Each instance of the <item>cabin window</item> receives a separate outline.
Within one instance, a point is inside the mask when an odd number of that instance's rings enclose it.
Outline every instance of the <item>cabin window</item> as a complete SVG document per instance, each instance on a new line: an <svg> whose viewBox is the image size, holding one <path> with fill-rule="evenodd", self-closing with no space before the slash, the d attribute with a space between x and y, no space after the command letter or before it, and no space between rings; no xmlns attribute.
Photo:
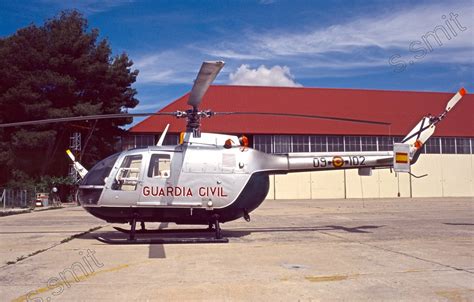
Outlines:
<svg viewBox="0 0 474 302"><path fill-rule="evenodd" d="M141 164L142 160L142 155L131 155L125 157L119 170L116 177L116 184L114 187L115 190L132 191L136 190L140 175Z"/></svg>
<svg viewBox="0 0 474 302"><path fill-rule="evenodd" d="M170 175L171 166L171 162L170 155L168 154L152 154L149 167L148 170L148 175L146 175L150 178L168 178Z"/></svg>

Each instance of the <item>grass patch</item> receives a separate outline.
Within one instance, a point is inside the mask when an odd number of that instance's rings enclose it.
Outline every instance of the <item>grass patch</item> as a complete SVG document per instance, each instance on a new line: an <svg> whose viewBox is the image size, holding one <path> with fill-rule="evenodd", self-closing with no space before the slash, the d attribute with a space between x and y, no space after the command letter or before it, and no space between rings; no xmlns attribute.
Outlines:
<svg viewBox="0 0 474 302"><path fill-rule="evenodd" d="M4 211L0 212L0 217L8 216L13 215L19 214L23 214L32 212L32 209L23 209L25 210L11 211Z"/></svg>
<svg viewBox="0 0 474 302"><path fill-rule="evenodd" d="M48 248L35 251L31 253L26 256L23 255L19 257L17 257L16 261L7 261L6 263L7 265L11 265L19 262L23 260L28 258L46 251L60 244L62 244L70 241L74 239L95 231L102 228L102 226L97 226L99 227L94 227L84 232L82 232L78 234L73 235L62 240L61 240L59 244L56 244Z"/></svg>
<svg viewBox="0 0 474 302"><path fill-rule="evenodd" d="M55 206L44 208L29 208L21 210L13 210L1 211L0 213L0 217L8 216L12 215L23 214L28 213L45 211L52 210L61 209L65 207L61 205L59 206Z"/></svg>
<svg viewBox="0 0 474 302"><path fill-rule="evenodd" d="M27 257L30 257L43 252L47 250L48 249L41 249L39 250L38 250L34 252L29 254Z"/></svg>
<svg viewBox="0 0 474 302"><path fill-rule="evenodd" d="M51 210L61 209L65 207L63 206L59 205L61 206L54 206L46 208L40 208L33 210L36 212L46 211Z"/></svg>

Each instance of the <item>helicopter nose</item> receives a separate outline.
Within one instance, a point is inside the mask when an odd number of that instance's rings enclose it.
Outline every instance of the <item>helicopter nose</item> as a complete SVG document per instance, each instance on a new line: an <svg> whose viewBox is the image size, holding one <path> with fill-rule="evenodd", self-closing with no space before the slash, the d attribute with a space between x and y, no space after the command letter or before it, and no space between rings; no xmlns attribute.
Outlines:
<svg viewBox="0 0 474 302"><path fill-rule="evenodd" d="M88 172L83 179L79 187L78 194L78 199L82 206L92 205L97 205L105 185L105 179L109 176L110 172L116 161L120 153L117 153L99 162L91 169Z"/></svg>
<svg viewBox="0 0 474 302"><path fill-rule="evenodd" d="M85 206L90 205L97 205L103 189L103 186L85 185L81 185L80 187L79 185L78 195L78 199L81 205Z"/></svg>

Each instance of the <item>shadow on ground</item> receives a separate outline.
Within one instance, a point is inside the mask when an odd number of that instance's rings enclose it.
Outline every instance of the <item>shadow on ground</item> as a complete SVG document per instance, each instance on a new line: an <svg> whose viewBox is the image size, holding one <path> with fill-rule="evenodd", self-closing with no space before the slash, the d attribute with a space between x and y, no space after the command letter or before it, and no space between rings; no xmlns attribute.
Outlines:
<svg viewBox="0 0 474 302"><path fill-rule="evenodd" d="M318 232L323 231L327 232L336 231L343 231L349 233L373 233L369 230L372 230L384 227L384 225L367 225L352 227L347 227L339 225L328 225L324 226L304 227L293 226L289 227L259 228L249 228L223 229L222 232L223 236L230 239L235 238L245 237L255 233L263 233L308 232ZM187 230L183 229L159 229L157 230L148 230L147 233L140 233L138 232L136 236L142 238L193 238L197 237L202 238L210 238L214 236L214 232L203 229L191 229ZM116 231L100 231L92 233L86 234L79 238L87 240L94 239L95 241L98 236L111 239L123 239L128 237L128 235L122 232Z"/></svg>

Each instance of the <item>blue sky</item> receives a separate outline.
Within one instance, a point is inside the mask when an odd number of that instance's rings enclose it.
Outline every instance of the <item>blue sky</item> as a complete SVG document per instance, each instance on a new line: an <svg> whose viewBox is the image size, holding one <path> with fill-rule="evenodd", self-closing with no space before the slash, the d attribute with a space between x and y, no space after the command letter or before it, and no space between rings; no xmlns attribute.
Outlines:
<svg viewBox="0 0 474 302"><path fill-rule="evenodd" d="M98 28L102 38L108 38L115 54L126 52L135 63L134 67L140 70L136 87L140 104L134 111L155 111L188 91L203 60L225 60L226 66L216 82L220 84L322 87L455 92L462 86L474 93L474 5L472 1L311 1L257 0L235 1L175 1L89 0L77 1L55 0L18 0L0 2L0 36L4 37L12 34L18 29L33 23L39 25L62 10L76 8L88 18L90 28ZM426 35L432 31L437 34L439 41L432 35Z"/></svg>

